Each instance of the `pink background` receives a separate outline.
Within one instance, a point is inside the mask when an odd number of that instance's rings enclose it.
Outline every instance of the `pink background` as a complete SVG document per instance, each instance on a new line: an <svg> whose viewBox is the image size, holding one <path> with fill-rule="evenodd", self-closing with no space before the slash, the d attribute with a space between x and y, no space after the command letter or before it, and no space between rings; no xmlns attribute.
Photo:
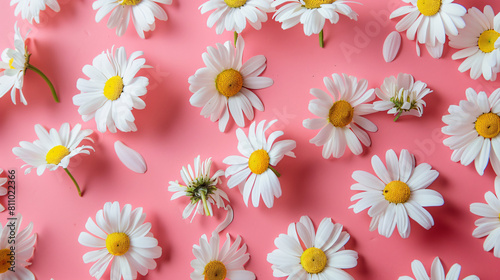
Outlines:
<svg viewBox="0 0 500 280"><path fill-rule="evenodd" d="M221 188L228 193L235 212L235 220L225 232L242 236L252 257L245 267L261 279L272 279L272 267L266 260L267 254L275 249L274 239L303 215L309 215L316 226L326 216L343 225L352 236L346 248L359 252L359 266L347 271L357 279L395 279L403 275L411 275L410 263L415 259L421 260L428 271L435 255L442 259L446 272L454 262L462 265L461 279L474 273L482 279L498 279L499 260L490 252L483 251L483 240L471 236L477 217L468 211L472 202L484 202L483 193L493 190L494 173L489 165L483 177L478 175L472 165L465 167L450 160L451 151L442 144L441 119L450 104L456 104L465 97L465 89L469 87L489 93L500 86L500 81L471 80L468 73L457 72L460 62L450 59L455 51L446 45L442 59L433 59L422 47L422 57L416 57L415 44L403 35L401 52L393 63L385 63L382 56L382 43L398 21L383 18L404 3L398 0L382 1L361 0L363 5L351 5L360 16L357 22L342 16L338 25L325 25L325 49L318 48L318 36L305 37L301 25L284 32L276 21L270 20L258 31L248 27L243 33L246 44L243 60L262 53L269 60L264 75L275 80L272 87L255 91L265 105L265 112L256 112L255 121L280 119L275 128L285 131L284 139L297 140L296 159L286 158L277 165L284 194L272 209L246 207L238 190L228 189L224 180ZM227 155L237 155L236 126L231 121L227 133L219 133L217 125L199 115L200 109L189 105L188 77L204 65L201 56L206 48L233 38L233 33L217 34L205 25L209 14L201 15L198 8L205 0L174 1L172 6L164 6L169 16L168 22L157 22L157 29L141 40L131 25L123 37L119 37L102 22L96 24L90 0L59 0L62 12L43 11L40 24L32 25L13 15L15 9L5 0L0 2L0 49L13 46L13 27L16 20L24 33L31 28L29 46L32 64L44 71L55 84L62 103L55 104L44 81L33 72L27 71L24 90L28 106L12 104L8 95L0 100L0 167L4 169L16 168L18 174L17 209L24 217L24 227L32 220L38 241L30 270L40 279L90 279L88 271L92 264L83 264L82 255L91 249L80 245L77 239L88 217L95 218L95 213L108 201L119 201L122 206L127 203L143 208L163 251L156 270L139 279L188 279L191 272L192 248L202 234L209 234L223 218L224 212L218 210L215 219L197 216L192 224L180 217L188 199L171 200L167 189L169 180L180 180L179 171L182 165L192 164L194 156L212 157L217 168L226 169L222 161ZM37 139L33 128L38 122L47 128L58 127L64 122L82 123L84 128L97 129L94 120L84 124L71 97L78 93L76 79L85 77L81 70L85 64L90 64L95 56L114 45L126 47L128 53L138 50L144 51L147 64L155 67L139 72L150 79L145 110L134 110L138 131L134 133L93 133L96 153L72 160L70 168L84 190L84 198L78 197L74 186L62 169L39 176L34 172L25 176L20 168L23 163L10 152L21 140L32 141ZM424 99L428 104L422 118L403 117L395 124L390 115L379 113L368 116L380 129L370 135L373 144L357 157L348 152L340 159L322 159L321 148L307 142L318 132L305 129L301 121L314 116L307 110L311 87L326 89L321 79L334 73L345 73L369 80L370 89L379 87L385 77L409 72L435 91ZM429 232L412 222L411 236L404 240L396 233L389 239L368 230L370 219L366 212L356 214L349 210L353 170L372 171L370 160L373 155L383 156L391 147L398 152L404 148L416 155L418 163L427 162L441 173L431 188L443 194L445 206L428 208L436 224ZM113 142L120 140L141 153L147 161L149 170L146 174L136 174L124 167L114 153ZM456 0L467 8L475 6L482 10L485 4L492 5L496 13L500 12L500 2L484 0ZM4 224L8 215L0 212L0 221ZM1 197L0 202L6 203L7 197Z"/></svg>

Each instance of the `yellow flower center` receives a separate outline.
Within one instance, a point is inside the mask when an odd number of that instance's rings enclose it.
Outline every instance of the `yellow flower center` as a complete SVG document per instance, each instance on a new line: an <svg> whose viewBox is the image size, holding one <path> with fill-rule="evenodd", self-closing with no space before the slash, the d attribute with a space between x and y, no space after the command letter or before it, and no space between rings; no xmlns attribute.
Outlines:
<svg viewBox="0 0 500 280"><path fill-rule="evenodd" d="M479 116L476 121L475 124L475 128L478 134L483 137L486 138L493 138L497 136L500 132L500 117L496 114L489 112L491 113L486 113Z"/></svg>
<svg viewBox="0 0 500 280"><path fill-rule="evenodd" d="M324 4L330 4L336 1L337 0L304 0L305 5L304 5L307 9L311 9L320 8L321 5Z"/></svg>
<svg viewBox="0 0 500 280"><path fill-rule="evenodd" d="M119 232L115 232L108 235L106 239L106 247L109 253L116 256L120 256L125 254L129 249L130 245L130 240L128 236L124 233Z"/></svg>
<svg viewBox="0 0 500 280"><path fill-rule="evenodd" d="M329 112L329 122L333 124L336 127L344 127L350 123L352 121L353 117L354 108L346 101L342 100L338 100L340 101L335 102L331 108Z"/></svg>
<svg viewBox="0 0 500 280"><path fill-rule="evenodd" d="M227 69L218 74L215 81L216 85L216 89L217 89L219 93L227 97L231 97L237 94L241 89L243 85L243 77L240 72L233 69Z"/></svg>
<svg viewBox="0 0 500 280"><path fill-rule="evenodd" d="M316 274L322 272L326 266L327 262L327 258L325 253L320 249L313 247L311 247L304 251L300 259L301 264L306 271L311 274Z"/></svg>
<svg viewBox="0 0 500 280"><path fill-rule="evenodd" d="M4 249L0 250L0 274L2 274L8 271L8 270L11 266L10 260L11 262L11 250L6 248L7 249Z"/></svg>
<svg viewBox="0 0 500 280"><path fill-rule="evenodd" d="M14 58L11 58L9 61L9 65L10 69L15 69L13 66Z"/></svg>
<svg viewBox="0 0 500 280"><path fill-rule="evenodd" d="M409 187L406 183L396 180L398 181L393 181L386 185L386 186L383 191L383 194L386 200L392 203L404 203L408 201L410 197L411 193L411 191Z"/></svg>
<svg viewBox="0 0 500 280"><path fill-rule="evenodd" d="M46 156L46 160L47 164L53 164L55 165L59 164L64 157L70 154L70 151L66 147L61 145L57 145L52 148L47 152Z"/></svg>
<svg viewBox="0 0 500 280"><path fill-rule="evenodd" d="M479 49L485 53L489 53L495 50L494 43L495 45L496 40L500 37L500 33L494 30L487 30L483 32L482 32L478 40L478 45Z"/></svg>
<svg viewBox="0 0 500 280"><path fill-rule="evenodd" d="M104 96L108 99L112 101L118 99L123 91L124 84L123 83L123 79L119 76L114 76L112 77L106 81L104 88Z"/></svg>
<svg viewBox="0 0 500 280"><path fill-rule="evenodd" d="M133 6L138 4L143 0L123 0L120 4L120 5L124 5Z"/></svg>
<svg viewBox="0 0 500 280"><path fill-rule="evenodd" d="M246 4L247 0L224 0L224 1L229 7L234 8L238 8Z"/></svg>
<svg viewBox="0 0 500 280"><path fill-rule="evenodd" d="M442 0L418 0L417 3L418 10L425 16L432 16L438 13L440 9L442 4Z"/></svg>
<svg viewBox="0 0 500 280"><path fill-rule="evenodd" d="M205 268L204 269L203 275L205 275L204 280L224 280L226 277L227 270L225 266L222 262L215 260L213 260L206 264Z"/></svg>
<svg viewBox="0 0 500 280"><path fill-rule="evenodd" d="M269 167L270 158L267 152L263 149L260 149L255 151L250 155L248 164L251 171L256 174L261 174L266 171Z"/></svg>

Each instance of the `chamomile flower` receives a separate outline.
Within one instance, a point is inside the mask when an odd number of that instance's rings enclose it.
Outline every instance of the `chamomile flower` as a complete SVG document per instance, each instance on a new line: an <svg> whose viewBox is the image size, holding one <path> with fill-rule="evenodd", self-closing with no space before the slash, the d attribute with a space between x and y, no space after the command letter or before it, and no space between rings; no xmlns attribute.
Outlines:
<svg viewBox="0 0 500 280"><path fill-rule="evenodd" d="M3 177L1 177L0 180L0 196L3 196L7 194L7 188L2 185L5 185L8 181L8 179ZM0 205L0 212L4 211L5 209L5 208L1 203ZM0 168L0 174L4 173L3 172L3 169Z"/></svg>
<svg viewBox="0 0 500 280"><path fill-rule="evenodd" d="M218 170L211 176L211 169L212 161L210 157L203 162L201 162L199 154L194 160L194 171L189 163L187 168L183 166L180 172L184 185L181 184L177 181L170 181L168 189L170 192L174 192L170 200L173 200L182 197L188 197L190 201L184 210L182 215L183 219L187 218L194 212L195 213L190 221L192 221L197 213L208 216L213 216L212 204L215 204L218 208L225 207L224 200L229 201L227 194L222 190L217 187L221 180L219 177L224 175L224 170Z"/></svg>
<svg viewBox="0 0 500 280"><path fill-rule="evenodd" d="M344 246L350 240L350 236L347 232L342 231L343 227L341 224L334 224L330 218L323 218L316 232L309 217L303 216L298 223L290 223L287 234L281 234L275 240L276 250L268 254L267 261L272 264L273 274L274 277L287 277L288 280L294 279L298 280L327 279L350 280L355 279L343 270L356 267L358 255L356 251L350 250L345 250Z"/></svg>
<svg viewBox="0 0 500 280"><path fill-rule="evenodd" d="M242 127L246 124L243 114L251 121L254 117L253 107L262 112L264 107L260 99L249 89L260 89L268 87L273 84L273 80L266 77L259 77L266 67L266 58L262 55L254 56L242 64L242 57L245 44L241 36L237 41L235 49L228 40L224 45L218 43L216 48L209 46L206 51L202 56L204 62L207 67L198 69L195 74L187 79L190 84L189 90L193 93L190 99L191 106L202 107L201 113L205 118L209 117L212 122L219 120L219 131L224 132L229 120L230 114L238 126Z"/></svg>
<svg viewBox="0 0 500 280"><path fill-rule="evenodd" d="M482 74L484 79L493 81L496 80L500 65L500 50L498 45L500 34L500 14L495 15L491 6L487 5L484 8L484 13L474 7L470 8L468 12L464 17L466 25L464 29L460 31L457 36L450 36L450 40L449 45L454 48L461 49L452 55L453 60L465 58L458 69L461 73L470 70L470 77L477 80Z"/></svg>
<svg viewBox="0 0 500 280"><path fill-rule="evenodd" d="M225 176L230 177L227 183L228 187L231 188L238 186L243 195L244 202L248 207L248 201L251 193L254 207L259 207L260 196L268 208L273 207L274 201L274 197L279 198L282 192L279 180L280 175L273 166L275 166L282 160L284 156L295 157L295 155L292 151L296 146L295 140L283 140L275 142L276 139L284 134L282 131L273 131L266 140L265 132L278 120L274 120L265 125L266 121L264 120L257 125L254 121L250 126L248 136L244 133L242 129L238 128L236 134L238 141L238 150L243 156L228 156L222 161L226 164L231 165L226 169Z"/></svg>
<svg viewBox="0 0 500 280"><path fill-rule="evenodd" d="M116 35L121 36L124 34L128 27L130 21L131 19L139 36L144 39L144 31L153 31L155 28L155 18L164 21L168 19L167 15L163 8L156 3L167 4L171 4L173 0L97 0L93 2L92 7L94 10L98 10L95 17L96 22L100 22L107 14L111 13L106 26L111 29L116 28Z"/></svg>
<svg viewBox="0 0 500 280"><path fill-rule="evenodd" d="M202 14L212 10L216 10L208 17L207 25L210 29L215 25L217 34L221 34L225 30L240 33L246 28L247 21L251 26L257 30L261 30L262 22L266 22L268 18L267 13L273 12L274 10L271 6L272 0L208 0L199 7Z"/></svg>
<svg viewBox="0 0 500 280"><path fill-rule="evenodd" d="M476 228L472 234L475 238L481 238L486 236L483 246L485 251L490 251L493 249L494 257L500 258L500 177L495 177L495 193L488 191L484 196L487 203L472 203L470 206L470 211L474 214L483 217L475 221Z"/></svg>
<svg viewBox="0 0 500 280"><path fill-rule="evenodd" d="M408 238L410 234L410 217L423 227L428 230L435 224L431 214L423 207L440 206L444 203L442 196L436 191L427 188L440 174L427 163L422 163L415 167L415 161L414 156L404 149L401 152L399 159L392 149L386 152L386 167L377 155L372 157L372 166L378 178L370 173L363 171L353 171L352 178L358 183L351 185L351 190L362 191L351 197L351 201L360 200L350 206L356 214L370 207L368 214L372 219L370 226L370 231L374 231L377 227L379 234L389 238L397 227L402 238Z"/></svg>
<svg viewBox="0 0 500 280"><path fill-rule="evenodd" d="M336 24L339 19L339 14L342 14L353 20L357 20L357 15L348 4L354 2L342 0L277 0L272 3L273 8L278 8L273 17L277 21L282 23L282 29L285 30L294 26L299 23L303 24L303 27L305 35L309 36L313 34L320 34L320 46L323 47L323 30L326 20L329 20L332 24Z"/></svg>
<svg viewBox="0 0 500 280"><path fill-rule="evenodd" d="M376 132L378 127L362 115L370 114L376 112L373 108L373 104L364 104L374 99L374 89L367 90L368 82L364 78L358 82L356 77L352 76L333 74L331 78L325 77L324 82L330 94L330 95L320 89L312 88L309 92L318 99L311 100L308 107L310 112L320 118L308 119L303 121L304 128L316 130L320 129L319 133L313 138L309 142L318 146L323 146L322 156L327 160L332 154L336 159L344 155L346 144L355 155L361 154L363 150L361 143L366 146L371 146L371 139L365 131Z"/></svg>
<svg viewBox="0 0 500 280"><path fill-rule="evenodd" d="M459 280L460 272L462 267L457 263L454 264L446 275L442 264L439 258L440 257L436 257L433 262L431 268L431 273L430 278L428 275L422 263L418 260L414 260L411 264L412 271L416 280ZM463 278L463 280L479 280L479 277L474 275ZM414 280L414 278L407 276L402 276L397 279L400 280Z"/></svg>
<svg viewBox="0 0 500 280"><path fill-rule="evenodd" d="M158 246L158 242L151 232L151 222L144 223L146 216L141 207L133 209L131 205L127 204L121 209L117 201L104 203L104 208L97 212L95 223L90 217L87 221L85 227L91 234L85 232L81 232L78 238L78 242L82 245L88 247L97 248L97 250L88 252L83 255L83 259L84 263L95 262L90 269L90 275L97 279L101 278L111 262L110 277L111 280L129 279L136 279L138 273L144 276L151 270L156 268L156 262L153 260L159 258L162 254L162 248Z"/></svg>
<svg viewBox="0 0 500 280"><path fill-rule="evenodd" d="M26 167L25 174L30 173L32 169L36 169L38 177L42 175L46 169L53 171L61 167L65 170L74 183L80 196L82 196L79 186L67 168L70 162L71 158L79 154L90 154L90 150L94 150L92 146L83 145L79 146L83 140L88 140L93 142L89 136L93 131L89 129L82 130L80 124L76 124L71 131L69 123L63 123L58 132L55 128L50 129L50 133L39 124L35 125L35 131L39 139L32 142L22 141L19 143L20 147L13 147L12 152L26 163L21 167Z"/></svg>
<svg viewBox="0 0 500 280"><path fill-rule="evenodd" d="M423 108L426 104L423 98L428 94L432 92L432 90L428 89L426 83L419 81L414 81L413 76L409 74L399 73L397 77L392 76L384 79L384 82L380 89L375 89L375 94L382 100L373 102L375 111L387 111L387 113L396 115L394 122L401 116L406 115L411 115L421 117L423 113Z"/></svg>
<svg viewBox="0 0 500 280"><path fill-rule="evenodd" d="M454 151L451 156L452 161L456 162L460 161L462 165L466 166L470 164L474 161L476 170L482 176L489 161L497 174L500 174L500 137L498 137L500 130L500 89L497 89L488 97L485 92L476 93L471 87L466 90L467 100L460 101L459 105L451 105L448 110L450 114L442 117L442 121L447 125L441 129L443 133L451 136L443 140L444 144Z"/></svg>
<svg viewBox="0 0 500 280"><path fill-rule="evenodd" d="M461 5L453 2L455 0L401 0L412 5L402 6L391 13L390 17L391 19L405 15L396 25L396 30L400 32L405 31L408 39L413 40L417 39L419 44L425 44L430 54L435 58L441 58L443 47L446 39L446 35L450 36L458 34L458 29L466 27L463 17L466 13L466 9Z"/></svg>
<svg viewBox="0 0 500 280"><path fill-rule="evenodd" d="M41 11L45 10L47 6L56 12L60 12L60 7L57 0L11 0L10 6L16 5L14 13L16 17L20 14L23 19L28 20L32 24L34 19L36 23L40 22L39 16Z"/></svg>
<svg viewBox="0 0 500 280"><path fill-rule="evenodd" d="M192 280L221 280L225 279L236 280L255 280L255 273L245 270L244 266L250 257L248 253L246 244L242 244L240 236L237 236L235 242L231 245L230 234L226 234L226 240L220 249L220 239L218 233L214 232L209 241L206 235L202 235L199 241L200 245L194 243L192 252L196 258L190 262L194 270L190 276Z"/></svg>
<svg viewBox="0 0 500 280"><path fill-rule="evenodd" d="M88 121L94 117L99 131L104 133L107 129L114 134L118 130L125 132L136 131L135 119L132 113L132 109L144 109L146 104L140 97L146 94L149 82L148 78L142 76L136 77L136 75L140 69L145 67L145 58L138 58L144 53L140 51L133 52L128 59L124 46L114 50L113 48L96 56L93 61L93 65L85 65L82 72L91 79L88 80L80 78L77 82L77 88L82 92L73 97L73 103L77 106L81 106L78 110L84 121Z"/></svg>
<svg viewBox="0 0 500 280"><path fill-rule="evenodd" d="M37 234L33 233L33 225L32 221L28 226L21 230L22 219L22 215L17 215L15 220L10 220L3 227L0 223L0 280L9 280L13 279L20 280L35 280L34 274L26 268L32 264L27 260L32 258L34 252L34 248L37 238ZM12 240L15 240L16 245L14 251L11 250L12 246ZM15 265L12 267L12 256L14 256L15 261Z"/></svg>
<svg viewBox="0 0 500 280"><path fill-rule="evenodd" d="M29 63L31 54L27 50L25 43L26 38L22 38L20 31L16 21L14 28L15 32L14 37L14 43L15 49L6 48L1 54L0 69L0 98L2 97L10 90L12 103L16 104L16 93L18 89L20 93L20 101L27 106L27 102L24 96L22 89L24 82L24 78L27 68L37 73L46 81L50 88L56 102L60 102L52 84L45 74L43 74L40 70Z"/></svg>

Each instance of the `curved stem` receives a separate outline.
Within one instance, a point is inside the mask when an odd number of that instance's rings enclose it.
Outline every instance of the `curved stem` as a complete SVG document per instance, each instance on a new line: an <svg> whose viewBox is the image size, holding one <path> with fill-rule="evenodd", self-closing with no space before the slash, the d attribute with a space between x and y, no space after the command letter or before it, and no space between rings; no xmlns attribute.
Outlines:
<svg viewBox="0 0 500 280"><path fill-rule="evenodd" d="M211 214L208 208L208 206L205 192L201 191L201 196L203 204L205 210L206 216L211 216Z"/></svg>
<svg viewBox="0 0 500 280"><path fill-rule="evenodd" d="M60 102L53 85L45 74L37 68L30 64L28 64L27 69L30 69L37 73L46 81L50 88L54 99L58 104Z"/></svg>
<svg viewBox="0 0 500 280"><path fill-rule="evenodd" d="M234 33L234 44L236 47L237 40L238 38L238 34L235 30Z"/></svg>
<svg viewBox="0 0 500 280"><path fill-rule="evenodd" d="M64 169L75 185L77 189L79 196L82 197L82 194L78 184L73 176L67 168L64 168Z"/></svg>
<svg viewBox="0 0 500 280"><path fill-rule="evenodd" d="M394 120L395 123L399 118L401 115L403 111L401 109L396 116Z"/></svg>
<svg viewBox="0 0 500 280"><path fill-rule="evenodd" d="M320 41L319 43L321 48L324 48L324 43L323 28L319 34L319 41Z"/></svg>
<svg viewBox="0 0 500 280"><path fill-rule="evenodd" d="M278 178L282 175L274 168L270 165L269 166L269 167L275 174Z"/></svg>

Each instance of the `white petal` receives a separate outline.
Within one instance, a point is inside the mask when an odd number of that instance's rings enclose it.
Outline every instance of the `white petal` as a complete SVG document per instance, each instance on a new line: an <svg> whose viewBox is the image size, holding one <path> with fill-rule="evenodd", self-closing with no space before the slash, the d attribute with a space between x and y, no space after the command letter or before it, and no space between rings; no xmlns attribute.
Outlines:
<svg viewBox="0 0 500 280"><path fill-rule="evenodd" d="M114 145L115 151L118 157L123 164L128 168L133 171L137 173L145 173L147 170L147 166L145 161L143 157L136 151L130 148L124 144L120 141L116 141Z"/></svg>
<svg viewBox="0 0 500 280"><path fill-rule="evenodd" d="M398 31L392 31L387 37L384 43L383 48L383 55L386 62L390 62L394 60L398 53L400 48L401 42L401 37Z"/></svg>

